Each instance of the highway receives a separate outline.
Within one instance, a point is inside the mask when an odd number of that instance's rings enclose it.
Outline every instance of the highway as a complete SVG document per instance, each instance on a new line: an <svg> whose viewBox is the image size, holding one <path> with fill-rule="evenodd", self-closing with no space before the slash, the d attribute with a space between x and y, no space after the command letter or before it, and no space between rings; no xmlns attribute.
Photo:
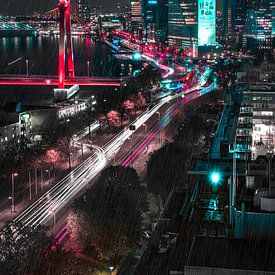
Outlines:
<svg viewBox="0 0 275 275"><path fill-rule="evenodd" d="M53 187L29 206L29 207L16 217L14 221L20 222L24 225L35 226L41 224L45 224L72 200L93 179L107 166L110 159L112 159L119 150L125 141L129 139L133 133L128 126L118 134L101 148L93 146L95 153L73 170ZM182 98L182 94L178 94L174 96L169 96L161 100L150 110L144 112L134 121L129 125L134 125L136 130L140 128L145 123L163 106L172 99ZM166 111L167 115L164 115L160 122L164 126L165 124L170 122L175 113L173 110L180 107L180 103L176 103ZM148 137L147 142L156 135L156 129L151 133L150 131L147 136ZM129 166L134 159L138 152L136 151L134 156L123 165ZM187 91L189 93L200 88L197 86Z"/></svg>
<svg viewBox="0 0 275 275"><path fill-rule="evenodd" d="M184 102L191 96L196 97L201 95L200 89L205 80L208 76L208 69L201 77L201 82L188 90L184 91L185 97L183 100L183 92L172 96L168 94L166 97L162 98L155 104L153 108L144 112L134 121L101 148L93 144L94 153L49 190L18 215L13 221L20 222L24 226L36 226L42 224L46 224L53 219L55 224L56 215L64 208L83 190L87 187L88 183L94 179L108 164L114 157L128 139L166 104L176 100L180 99L166 110L162 117L150 130L147 134L145 138L125 160L121 164L126 167L131 166L145 146L151 142L162 128L165 128L178 112ZM5 76L0 76L0 85L58 85L57 79L43 76L39 77L34 76L30 77L14 76L15 77ZM76 84L75 81L78 80L83 85L116 85L120 86L121 79L83 78L73 80L67 80L66 84L71 85ZM160 63L149 55L143 54L143 58L150 62L152 62L161 69L165 71L162 77L167 78L175 73L174 69ZM76 139L80 139L87 134L88 129L85 129ZM93 131L99 126L96 122L92 127ZM130 126L134 126L134 131L130 130Z"/></svg>

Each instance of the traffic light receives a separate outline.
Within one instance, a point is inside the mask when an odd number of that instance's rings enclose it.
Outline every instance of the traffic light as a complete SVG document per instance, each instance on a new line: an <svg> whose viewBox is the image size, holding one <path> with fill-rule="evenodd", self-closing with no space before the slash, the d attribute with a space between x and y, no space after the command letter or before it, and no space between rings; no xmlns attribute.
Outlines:
<svg viewBox="0 0 275 275"><path fill-rule="evenodd" d="M211 185L216 186L220 184L222 180L222 175L220 171L212 171L210 174L210 181Z"/></svg>

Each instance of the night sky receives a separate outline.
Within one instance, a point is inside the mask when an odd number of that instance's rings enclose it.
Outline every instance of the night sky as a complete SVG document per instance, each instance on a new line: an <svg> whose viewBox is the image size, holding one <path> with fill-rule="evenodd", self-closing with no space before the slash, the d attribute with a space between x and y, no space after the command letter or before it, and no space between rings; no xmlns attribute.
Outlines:
<svg viewBox="0 0 275 275"><path fill-rule="evenodd" d="M31 14L35 12L35 11L40 12L49 10L57 6L58 2L58 0L0 0L0 14L7 15L18 15ZM101 5L105 11L110 11L114 10L115 7L117 2L122 3L120 4L128 3L131 1L129 0L119 0L121 1L115 0L88 0L90 6L96 6ZM76 1L72 0L70 1L73 3Z"/></svg>

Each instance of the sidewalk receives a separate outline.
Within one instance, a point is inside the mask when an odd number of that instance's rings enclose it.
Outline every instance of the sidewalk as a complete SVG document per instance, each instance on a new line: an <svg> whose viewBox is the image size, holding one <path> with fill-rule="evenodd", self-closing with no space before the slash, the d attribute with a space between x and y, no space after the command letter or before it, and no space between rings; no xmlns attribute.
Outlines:
<svg viewBox="0 0 275 275"><path fill-rule="evenodd" d="M20 193L15 194L15 212L11 212L11 200L8 198L1 203L0 210L1 208L0 215L0 229L2 229L7 223L11 221L15 218L30 205L51 188L65 176L66 176L69 171L69 165L68 161L63 161L55 165L55 171L51 170L50 181L49 179L48 172L43 171L43 182L41 182L41 173L38 169L37 192L37 196L35 193L36 185L34 181L33 172L32 175L31 189L32 191L32 200L30 200L30 195L29 182L26 182L25 189ZM84 146L84 154L82 159L82 152L80 147L77 152L74 156L74 160L70 163L72 164L72 169L76 168L83 160L87 158L94 153L87 147L86 149ZM56 175L53 178L53 172Z"/></svg>

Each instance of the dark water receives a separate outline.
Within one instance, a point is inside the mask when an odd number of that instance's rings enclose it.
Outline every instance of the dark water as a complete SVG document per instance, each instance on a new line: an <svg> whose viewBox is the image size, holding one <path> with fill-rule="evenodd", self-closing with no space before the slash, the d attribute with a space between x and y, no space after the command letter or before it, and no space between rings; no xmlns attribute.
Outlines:
<svg viewBox="0 0 275 275"><path fill-rule="evenodd" d="M28 60L29 66L29 75L57 75L58 59L58 36L40 36L36 37L0 37L0 74L19 74L26 75L26 60ZM106 46L99 43L94 43L91 38L79 37L73 37L75 68L76 76L87 76L89 67L89 76L100 76L115 77L128 74L128 64L125 64L123 71L121 71L121 65L120 61L114 58L111 52L111 49ZM52 103L53 87L44 86L46 87L6 86L0 86L0 107L4 107L7 102L20 102L27 105L47 105ZM107 87L81 87L82 92L85 96L91 93L104 92L111 92L113 88ZM23 58L19 61L9 66L8 64L19 58ZM138 66L141 64L136 64L132 67ZM86 64L89 60L89 66Z"/></svg>
<svg viewBox="0 0 275 275"><path fill-rule="evenodd" d="M6 37L0 38L0 74L26 74L26 59L29 63L29 74L52 75L57 75L58 45L58 36L39 36L37 37ZM120 73L120 65L118 60L114 59L108 47L98 43L94 43L91 38L79 37L73 37L74 53L76 75L87 75L89 66L89 75L102 76L118 76ZM21 61L11 65L7 65L18 58L22 58ZM90 66L86 65L89 60Z"/></svg>

